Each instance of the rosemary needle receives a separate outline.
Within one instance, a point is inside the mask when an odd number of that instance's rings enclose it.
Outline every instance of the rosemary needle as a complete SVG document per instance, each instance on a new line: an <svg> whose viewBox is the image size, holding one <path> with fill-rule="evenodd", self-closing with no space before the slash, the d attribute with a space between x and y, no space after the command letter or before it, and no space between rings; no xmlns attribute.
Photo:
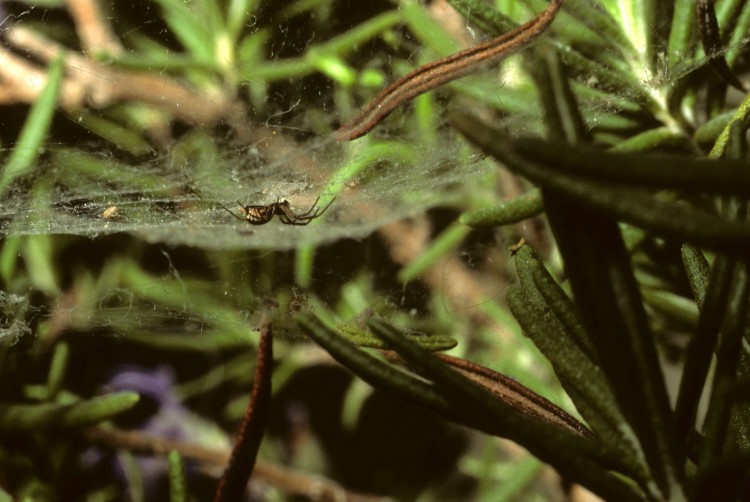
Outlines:
<svg viewBox="0 0 750 502"><path fill-rule="evenodd" d="M471 73L484 66L493 64L524 47L543 33L554 19L564 0L551 0L549 6L537 16L523 25L493 39L455 54L420 67L388 86L350 121L334 132L335 138L340 141L352 140L365 135L397 108L417 96L446 83Z"/></svg>

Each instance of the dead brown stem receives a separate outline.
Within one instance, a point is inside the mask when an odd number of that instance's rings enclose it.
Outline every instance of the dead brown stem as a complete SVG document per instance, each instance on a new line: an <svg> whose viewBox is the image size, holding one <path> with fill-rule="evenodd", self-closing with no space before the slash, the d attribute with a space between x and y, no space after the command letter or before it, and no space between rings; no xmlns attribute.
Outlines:
<svg viewBox="0 0 750 502"><path fill-rule="evenodd" d="M83 431L84 438L93 443L110 448L124 448L135 453L164 456L168 455L170 451L175 450L185 459L191 459L212 466L224 466L228 460L230 453L228 449L214 449L195 444L172 440L135 431L129 431L108 427L92 427ZM326 502L330 501L369 502L384 502L391 499L372 495L358 494L348 491L338 483L320 476L307 474L296 470L257 461L253 474L253 478L278 488L287 493L305 496L312 500Z"/></svg>
<svg viewBox="0 0 750 502"><path fill-rule="evenodd" d="M60 96L60 106L69 112L87 107L102 108L122 102L135 102L144 103L167 112L176 118L192 124L213 125L227 117L234 119L242 106L240 102L218 87L215 94L200 93L175 80L150 73L113 68L89 59L71 51L33 31L22 26L15 26L4 33L6 41L20 50L28 51L44 62L49 62L60 55L65 58L66 73ZM0 97L4 98L6 102L34 103L47 82L45 68L30 63L5 48L0 48Z"/></svg>

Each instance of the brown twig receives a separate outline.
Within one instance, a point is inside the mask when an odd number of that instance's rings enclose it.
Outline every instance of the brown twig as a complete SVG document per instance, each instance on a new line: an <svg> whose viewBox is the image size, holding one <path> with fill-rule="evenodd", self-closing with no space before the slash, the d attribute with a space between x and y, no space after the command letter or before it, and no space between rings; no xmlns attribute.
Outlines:
<svg viewBox="0 0 750 502"><path fill-rule="evenodd" d="M225 502L241 500L248 481L252 473L258 451L264 432L267 413L271 398L271 379L273 368L273 358L271 316L270 311L265 311L261 320L260 337L259 341L255 376L251 396L231 455L214 497L214 502Z"/></svg>
<svg viewBox="0 0 750 502"><path fill-rule="evenodd" d="M169 113L176 118L192 124L213 125L227 117L234 119L238 112L237 108L242 106L240 102L223 92L211 96L197 92L174 80L151 73L116 69L86 58L82 55L71 51L33 31L22 26L15 26L4 32L5 41L21 50L29 51L42 61L49 62L61 55L65 58L66 73L60 94L59 104L64 109L72 112L86 107L101 108L122 102L130 101L148 104ZM47 82L45 68L30 63L5 48L0 48L0 97L5 103L16 102L34 103Z"/></svg>
<svg viewBox="0 0 750 502"><path fill-rule="evenodd" d="M349 141L365 135L397 108L419 95L474 72L483 67L491 65L520 50L537 38L547 29L556 16L564 0L551 0L549 6L537 16L525 24L486 42L469 48L458 53L422 66L389 85L375 98L369 103L350 121L345 124L333 134L338 141Z"/></svg>
<svg viewBox="0 0 750 502"><path fill-rule="evenodd" d="M224 466L230 457L230 451L209 448L196 444L172 440L135 431L127 431L110 427L106 428L97 426L85 429L82 435L89 441L104 447L119 449L123 448L135 453L166 456L174 449L185 459L193 460L211 466ZM389 499L382 497L352 493L336 483L320 476L314 476L295 470L274 465L261 461L256 461L253 473L253 478L278 488L286 493L300 495L316 501L327 502L347 501L352 502L384 502Z"/></svg>
<svg viewBox="0 0 750 502"><path fill-rule="evenodd" d="M117 55L123 53L123 47L113 33L109 25L105 22L98 4L97 0L66 0L66 4L68 11L73 19L82 47L84 51L99 52L103 52L110 55Z"/></svg>

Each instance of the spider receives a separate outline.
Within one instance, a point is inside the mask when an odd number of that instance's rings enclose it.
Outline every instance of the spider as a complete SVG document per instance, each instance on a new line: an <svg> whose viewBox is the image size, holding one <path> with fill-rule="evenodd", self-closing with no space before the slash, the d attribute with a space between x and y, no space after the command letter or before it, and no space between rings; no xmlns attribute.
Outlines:
<svg viewBox="0 0 750 502"><path fill-rule="evenodd" d="M287 200L277 200L276 202L266 205L244 205L238 201L237 203L245 214L245 217L239 216L225 207L224 209L237 219L245 221L252 225L264 225L270 221L277 214L282 223L290 225L303 226L309 224L312 220L321 216L330 206L335 199L332 199L322 210L316 207L320 198L319 196L307 212L299 214L293 212Z"/></svg>

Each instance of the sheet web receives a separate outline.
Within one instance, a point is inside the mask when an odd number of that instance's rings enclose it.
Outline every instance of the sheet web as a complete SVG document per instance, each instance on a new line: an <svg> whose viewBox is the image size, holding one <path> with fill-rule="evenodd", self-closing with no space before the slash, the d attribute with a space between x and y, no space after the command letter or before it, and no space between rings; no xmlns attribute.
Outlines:
<svg viewBox="0 0 750 502"><path fill-rule="evenodd" d="M183 348L192 346L185 337L207 350L220 346L252 343L261 310L266 272L236 250L285 251L308 245L318 246L346 239L363 239L389 222L421 214L433 207L462 207L468 198L488 189L486 176L498 166L470 150L461 139L448 132L427 142L385 140L362 150L362 156L345 150L358 147L327 140L286 141L283 153L269 151L262 146L221 145L208 136L197 133L184 138L166 154L140 163L128 163L107 152L86 153L53 145L41 158L38 170L46 180L14 185L0 211L0 231L4 236L63 235L84 237L84 253L97 253L98 246L111 247L104 238L127 234L155 245L157 274L145 273L138 256L112 257L95 279L79 276L70 289L89 299L72 305L38 306L22 295L0 298L5 320L0 327L0 340L12 343L30 331L28 323L15 321L26 318L95 334L116 334L147 343L164 343L178 332ZM267 204L286 198L296 213L306 212L319 196L321 206L335 197L327 212L307 226L284 225L278 218L258 227L233 218L224 208L242 216L237 200L244 204ZM288 342L301 339L289 311L298 294L307 303L307 293L288 286L276 295L283 302L273 330ZM394 289L391 303L369 306L385 316L399 315L404 291ZM216 263L186 263L179 245L207 252ZM205 281L205 277L220 277L232 270L223 280ZM310 297L310 309L319 300ZM342 284L352 277L338 277Z"/></svg>
<svg viewBox="0 0 750 502"><path fill-rule="evenodd" d="M51 148L37 169L48 179L45 184L31 188L24 184L15 185L0 210L0 233L4 235L63 234L94 237L123 232L133 233L149 242L193 246L212 250L231 249L291 249L302 244L318 245L345 237L363 238L387 222L424 212L431 207L452 204L492 167L490 162L470 153L457 140L428 144L388 142L382 156L365 155L361 160L355 155L346 161L340 145L328 140L315 140L297 145L289 152L268 163L258 148L207 145L207 138L187 138L166 156L137 165L120 162L105 153L84 153ZM325 215L307 226L284 225L277 218L264 225L251 225L233 218L224 208L244 217L238 203L263 205L286 199L296 213L305 213L319 197L318 208L334 200ZM455 155L463 149L461 162Z"/></svg>
<svg viewBox="0 0 750 502"><path fill-rule="evenodd" d="M336 144L321 127L307 128L305 113L315 114L308 104L297 107L295 86L285 85L280 105L267 103L267 125L254 127L257 136L284 137L276 142L260 139L243 144L222 143L199 132L187 136L157 158L137 163L120 160L104 147L89 154L49 144L34 173L34 179L15 185L0 209L0 235L65 234L93 237L121 232L130 232L148 241L194 246L210 249L291 249L302 244L320 244L344 237L361 238L387 222L465 200L461 197L478 189L470 183L492 166L469 152L464 143L433 117L429 130L417 130L417 120L398 110L385 126L415 131L404 139L379 141L374 147ZM501 119L511 135L543 134L543 119L538 105L539 96L528 76L517 78L522 72L521 58L514 56L499 74L488 72L450 84L457 94L472 97L476 111L487 106L505 112ZM638 89L617 88L579 70L576 85L578 100L590 128L625 129L639 125L620 116L620 112L642 113L644 95L660 94L664 81L642 81ZM295 212L306 212L319 196L321 205L335 198L327 214L307 227L293 227L275 222L254 227L233 218L224 210L225 206L238 213L240 204L268 204L287 198ZM280 48L306 42L294 39L292 29L284 29L280 39L270 44L272 58ZM669 79L673 82L705 62L686 59ZM303 130L311 140L297 141L287 131ZM126 36L137 37L149 24L135 25ZM613 49L604 49L613 59L619 56ZM108 75L86 75L105 80ZM23 24L24 15L13 21ZM305 112L294 115L307 105Z"/></svg>
<svg viewBox="0 0 750 502"><path fill-rule="evenodd" d="M275 287L267 288L269 272L252 261L275 252L333 243L345 239L363 239L388 223L441 207L465 208L470 198L494 192L493 178L485 178L498 167L475 152L440 117L434 97L427 98L425 105L432 108L430 125L420 124L411 112L398 112L370 138L343 144L328 137L337 113L327 101L300 104L298 88L311 84L303 79L299 85L293 79L273 89L282 94L275 102L267 93L257 114L251 99L241 101L255 120L245 122L245 142L238 139L240 129L229 123L230 139L221 139L221 127L197 128L175 138L168 149L156 147L142 155L129 155L86 132L85 108L80 115L66 108L56 118L53 133L69 128L67 142L46 143L32 172L9 186L0 209L0 236L7 238L22 236L52 236L58 250L75 246L79 262L60 265L87 271L87 260L103 260L103 270L73 274L63 293L42 306L23 294L8 294L0 298L0 340L13 343L21 336L37 331L31 320L42 324L38 331L52 337L66 330L97 335L112 334L163 342L175 334L177 349L192 343L211 346L254 343L256 336L247 329L256 327L264 294L289 302L308 293L291 286L289 255L280 254ZM325 214L307 226L284 225L278 218L258 227L233 218L226 210L242 215L238 205L263 205L287 199L294 213L305 213L317 201L320 208L332 202ZM100 73L90 71L97 63L88 59L66 68L67 76L106 81L111 78L105 65ZM111 242L133 243L128 235L152 245L149 265L138 253L111 253ZM299 333L282 304L274 332L288 338ZM393 290L394 300L380 314L398 315L403 306L403 290ZM49 292L56 291L58 284L38 277L29 282ZM93 112L115 123L120 123L116 108ZM124 38L131 42L149 27L141 21ZM353 277L339 277L328 289L348 283ZM193 249L203 256L194 262L184 259ZM89 143L70 136L70 131L80 131ZM29 17L20 16L17 25L24 27ZM408 135L389 133L399 129L411 130ZM273 59L280 46L270 42ZM368 308L382 308L383 297ZM304 94L315 95L320 89L310 88ZM60 236L76 236L84 239L56 239ZM314 118L329 115L322 124Z"/></svg>
<svg viewBox="0 0 750 502"><path fill-rule="evenodd" d="M289 79L273 89L283 95L275 102L267 92L248 142L217 139L216 130L202 132L200 128L178 139L172 148L135 161L99 144L82 149L54 143L46 145L32 175L13 184L0 207L0 236L71 235L92 238L128 233L151 243L196 248L208 251L257 250L291 250L307 245L317 246L347 238L361 239L388 223L438 207L472 208L479 202L496 203L498 188L489 174L497 165L475 153L445 123L434 97L423 97L432 108L428 126L420 123L419 110L398 110L369 137L341 145L328 137L342 108L333 108L334 98L311 98L297 107L301 94L320 95L321 88L304 89L309 81ZM155 276L143 286L103 284L101 300L89 307L78 306L69 321L120 332L169 330L176 322L200 333L208 326L234 326L227 331L239 337L255 314L252 308L232 309L232 304L244 304L240 285L219 293L231 298L228 306L216 301L204 286L190 281L191 268L172 264L169 250L162 256L169 272L162 278ZM649 69L637 78L614 82L606 65L581 65L562 49L563 59L574 68L574 89L587 126L606 141L649 123L671 84L706 62L699 56L689 57L663 76ZM453 106L491 114L512 135L527 136L545 133L537 89L520 57L513 57L498 71L493 69L449 84ZM306 227L285 225L276 219L263 226L253 226L232 217L224 208L239 212L237 203L255 205L286 199L296 213L304 213L319 199L321 207L334 199L327 213ZM271 52L248 63L238 57L236 80L253 88L253 72L243 72L244 66L257 66L259 73L296 56L282 54L284 47L296 45L299 60L313 37L285 39L295 32L285 28L268 43ZM591 60L623 62L622 53L614 47L598 48ZM134 46L149 24L140 21L122 37ZM15 297L6 297L5 306L15 312L36 308ZM255 281L251 271L236 260L238 277ZM254 36L265 44L264 35L248 20L248 40ZM401 42L395 51L422 53L422 48ZM170 60L176 54L161 48L152 58ZM414 20L405 15L397 21L407 28L414 28ZM339 81L322 90L330 94L341 87ZM540 10L532 9L517 20L521 23ZM425 60L433 60L438 56L427 48ZM563 32L563 22L556 22L551 30ZM109 78L89 71L87 78ZM409 66L418 66L420 56L414 56ZM68 112L67 119L77 123L77 116ZM195 49L195 61L201 61L202 53ZM199 73L196 83L210 80ZM362 94L355 101L366 102L369 97ZM169 295L151 293L168 288ZM252 95L244 104L252 110ZM542 59L533 53L530 58L538 63ZM332 47L337 35L329 34ZM400 131L391 138L388 131Z"/></svg>

